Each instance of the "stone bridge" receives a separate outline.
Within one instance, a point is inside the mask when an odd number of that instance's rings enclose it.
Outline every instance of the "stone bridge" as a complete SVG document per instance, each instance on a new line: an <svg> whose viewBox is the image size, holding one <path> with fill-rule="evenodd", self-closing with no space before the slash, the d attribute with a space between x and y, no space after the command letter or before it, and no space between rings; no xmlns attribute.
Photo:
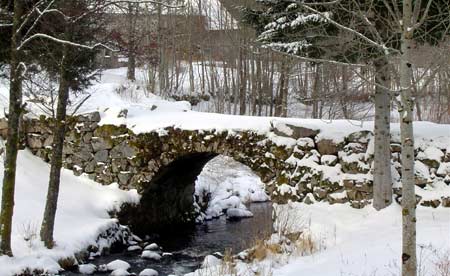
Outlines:
<svg viewBox="0 0 450 276"><path fill-rule="evenodd" d="M183 130L171 127L147 133L136 134L124 126L100 125L100 113L91 113L71 118L67 122L67 132L64 149L64 167L72 170L77 175L84 174L91 179L104 184L118 183L122 189L137 189L142 196L140 206L127 206L121 214L123 223L140 226L142 231L157 231L166 226L193 221L193 204L194 184L197 177L206 163L217 155L229 156L252 169L266 183L267 191L274 202L284 203L290 200L311 203L324 200L332 203L349 203L356 208L360 208L370 203L372 196L372 183L370 169L372 156L368 145L372 137L371 131L362 131L349 134L343 141L336 143L331 140L319 138L319 131L283 123L274 123L270 133L263 135L250 131ZM52 133L53 119L41 117L40 119L25 120L22 127L22 141L32 152L46 161L51 158L53 137ZM422 201L423 205L450 205L450 198L443 198L436 201ZM400 145L394 142L392 146L393 160L398 163ZM431 180L418 176L416 180L418 185L426 185ZM428 167L437 169L440 165L422 160ZM0 121L0 132L5 135L5 121ZM450 159L450 153L444 151L445 158Z"/></svg>

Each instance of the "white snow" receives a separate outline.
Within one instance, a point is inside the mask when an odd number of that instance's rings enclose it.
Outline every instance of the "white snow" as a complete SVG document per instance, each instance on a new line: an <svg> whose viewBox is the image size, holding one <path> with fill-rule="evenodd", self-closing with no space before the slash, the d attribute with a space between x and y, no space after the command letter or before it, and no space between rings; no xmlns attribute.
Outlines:
<svg viewBox="0 0 450 276"><path fill-rule="evenodd" d="M159 250L159 246L155 243L152 243L150 244L146 246L145 246L144 250L156 251Z"/></svg>
<svg viewBox="0 0 450 276"><path fill-rule="evenodd" d="M147 268L147 269L142 270L139 274L139 276L158 276L158 272L156 270Z"/></svg>
<svg viewBox="0 0 450 276"><path fill-rule="evenodd" d="M314 241L323 245L322 250L310 256L292 257L287 265L277 266L272 275L283 276L314 275L328 276L345 275L373 275L377 276L392 275L399 275L400 267L401 243L401 207L395 204L381 211L376 211L370 206L360 210L351 208L347 205L331 205L324 203L309 205L294 203L292 208L282 207L289 210L291 216L303 218L298 223L299 227L306 227L312 233ZM417 211L418 255L422 266L427 268L428 275L438 275L433 264L437 257L432 251L443 253L450 251L450 212L448 208L440 208L434 209L426 207L418 207Z"/></svg>
<svg viewBox="0 0 450 276"><path fill-rule="evenodd" d="M131 275L127 270L123 269L117 269L113 271L110 275L111 276L126 276Z"/></svg>
<svg viewBox="0 0 450 276"><path fill-rule="evenodd" d="M249 211L244 209L238 208L228 208L226 212L227 218L231 219L234 218L246 218L253 217L253 216L252 212Z"/></svg>
<svg viewBox="0 0 450 276"><path fill-rule="evenodd" d="M222 263L222 260L212 255L207 255L204 259L204 260L201 266L203 268L211 267L219 265Z"/></svg>
<svg viewBox="0 0 450 276"><path fill-rule="evenodd" d="M337 157L333 155L324 155L322 156L321 157L321 163L325 165L330 165L334 163L337 159Z"/></svg>
<svg viewBox="0 0 450 276"><path fill-rule="evenodd" d="M439 162L441 162L444 155L444 153L439 149L433 146L429 147L427 147L423 152L419 152L417 156L417 159L422 160L433 160Z"/></svg>
<svg viewBox="0 0 450 276"><path fill-rule="evenodd" d="M92 274L96 271L97 267L93 264L82 264L78 266L79 272L80 273L85 275L89 275Z"/></svg>
<svg viewBox="0 0 450 276"><path fill-rule="evenodd" d="M135 190L126 192L119 189L117 184L103 186L90 180L86 177L75 177L72 171L63 169L61 175L61 183L58 207L56 216L55 233L56 248L50 250L46 249L39 238L39 231L44 209L48 183L49 166L37 157L32 155L28 150L19 151L16 184L15 203L12 234L12 249L15 257L11 258L4 256L0 257L0 275L9 275L18 273L27 267L31 269L42 269L49 273L57 273L60 267L57 261L62 258L71 257L76 253L85 249L90 245L95 245L98 235L116 224L116 220L109 217L108 211L118 209L125 202L138 202L139 196ZM3 176L3 162L0 162L0 180Z"/></svg>
<svg viewBox="0 0 450 276"><path fill-rule="evenodd" d="M440 165L436 173L436 174L444 177L446 176L450 176L450 162L446 162L448 163L440 163Z"/></svg>
<svg viewBox="0 0 450 276"><path fill-rule="evenodd" d="M430 179L430 174L429 169L425 164L420 161L416 160L414 165L415 173L418 177L419 176L424 179Z"/></svg>
<svg viewBox="0 0 450 276"><path fill-rule="evenodd" d="M141 257L145 259L159 260L161 259L161 255L153 251L145 250L147 251L143 251Z"/></svg>
<svg viewBox="0 0 450 276"><path fill-rule="evenodd" d="M131 245L133 246L129 246L127 249L128 252L139 251L143 249L139 246L137 245Z"/></svg>
<svg viewBox="0 0 450 276"><path fill-rule="evenodd" d="M131 267L130 264L122 260L116 260L111 262L106 265L107 270L111 271L120 270L118 269L127 270Z"/></svg>

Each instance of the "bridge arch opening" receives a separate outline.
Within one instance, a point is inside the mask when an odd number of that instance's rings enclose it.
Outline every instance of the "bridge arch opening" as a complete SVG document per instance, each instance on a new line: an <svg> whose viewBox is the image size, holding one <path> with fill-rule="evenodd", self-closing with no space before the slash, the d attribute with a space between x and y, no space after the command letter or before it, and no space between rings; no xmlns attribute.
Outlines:
<svg viewBox="0 0 450 276"><path fill-rule="evenodd" d="M140 204L133 206L128 206L123 209L119 217L121 223L129 225L134 233L143 236L151 234L166 235L170 236L176 233L185 232L189 232L195 228L196 223L196 219L199 214L199 208L201 207L201 211L205 211L206 205L200 206L195 204L199 197L196 193L196 183L206 165L213 159L220 155L224 159L232 160L232 158L223 156L217 153L207 152L201 152L197 153L189 153L178 158L167 165L160 168L150 182L143 183L142 187ZM228 162L218 164L214 166L215 173L220 175L222 169L234 170L237 168L231 167L227 168ZM252 170L240 162L234 161L238 166L247 167L250 172ZM262 199L252 201L263 201L264 197L259 194L259 198L255 193L256 198ZM202 202L206 204L204 195L200 195ZM269 199L267 195L262 191L266 197L265 202Z"/></svg>

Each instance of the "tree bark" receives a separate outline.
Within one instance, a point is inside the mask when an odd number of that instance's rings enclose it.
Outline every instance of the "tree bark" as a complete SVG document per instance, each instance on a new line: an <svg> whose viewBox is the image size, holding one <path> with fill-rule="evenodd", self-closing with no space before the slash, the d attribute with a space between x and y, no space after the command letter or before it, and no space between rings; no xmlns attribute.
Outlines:
<svg viewBox="0 0 450 276"><path fill-rule="evenodd" d="M401 93L400 97L401 101L401 105L399 109L400 115L400 120L402 151L401 155L402 165L402 246L402 276L417 276L416 237L416 203L415 192L414 151L413 118L414 101L412 96L411 81L411 55L413 31L412 24L412 0L403 0L403 29L401 43L401 53L400 76Z"/></svg>
<svg viewBox="0 0 450 276"><path fill-rule="evenodd" d="M2 198L0 218L0 229L1 233L0 250L0 255L4 255L12 256L11 243L11 237L12 221L14 205L15 181L17 156L18 152L19 136L19 124L22 111L22 79L23 67L20 63L21 61L20 52L17 48L20 41L20 35L17 31L21 24L21 20L24 10L24 0L16 0L14 3L14 12L13 27L11 45L11 54L10 67L11 69L10 78L8 130L4 168L4 175L2 191Z"/></svg>
<svg viewBox="0 0 450 276"><path fill-rule="evenodd" d="M376 210L380 210L388 206L392 203L392 187L391 164L390 139L390 97L389 92L386 88L390 87L391 80L389 64L386 58L382 58L374 62L375 72L375 81L376 85L375 92L375 111L374 134L374 164L373 173L374 183L373 188L374 196L373 205Z"/></svg>
<svg viewBox="0 0 450 276"><path fill-rule="evenodd" d="M137 10L132 3L128 3L128 24L129 24L128 28L129 36L128 43L128 47L127 51L128 51L127 74L127 79L133 81L135 81L136 58L135 45L136 36L135 31L136 26L135 25L135 17L138 15L134 13L138 11Z"/></svg>
<svg viewBox="0 0 450 276"><path fill-rule="evenodd" d="M53 236L56 212L59 193L60 181L60 175L62 164L63 147L65 135L65 129L66 111L69 93L69 85L68 64L70 52L69 46L64 43L63 56L60 67L60 81L58 93L58 100L56 116L56 122L53 131L53 152L51 158L51 165L46 203L40 234L41 239L47 248L53 248L54 244L54 240ZM66 39L70 41L70 31L66 29Z"/></svg>

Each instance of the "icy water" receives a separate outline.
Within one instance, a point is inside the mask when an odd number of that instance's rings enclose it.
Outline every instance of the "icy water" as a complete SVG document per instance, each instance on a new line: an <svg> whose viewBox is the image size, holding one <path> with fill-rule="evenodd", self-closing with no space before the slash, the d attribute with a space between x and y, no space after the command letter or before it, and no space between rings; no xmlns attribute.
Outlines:
<svg viewBox="0 0 450 276"><path fill-rule="evenodd" d="M157 270L160 276L166 276L171 274L178 275L183 275L193 271L199 267L205 256L218 252L222 253L226 250L230 250L234 254L239 252L251 246L256 239L263 237L272 231L272 204L268 202L266 203L253 203L249 205L249 209L254 214L254 218L249 218L236 221L227 221L224 216L197 226L194 232L189 235L180 235L155 241L163 248L163 252L167 252L173 255L164 257L159 261L147 260L140 258L140 252L113 254L95 259L92 263L97 265L106 264L113 260L120 259L132 264L129 272L137 274L145 268L151 268ZM76 273L67 273L64 275L80 275ZM96 275L106 275L103 273L97 273Z"/></svg>

